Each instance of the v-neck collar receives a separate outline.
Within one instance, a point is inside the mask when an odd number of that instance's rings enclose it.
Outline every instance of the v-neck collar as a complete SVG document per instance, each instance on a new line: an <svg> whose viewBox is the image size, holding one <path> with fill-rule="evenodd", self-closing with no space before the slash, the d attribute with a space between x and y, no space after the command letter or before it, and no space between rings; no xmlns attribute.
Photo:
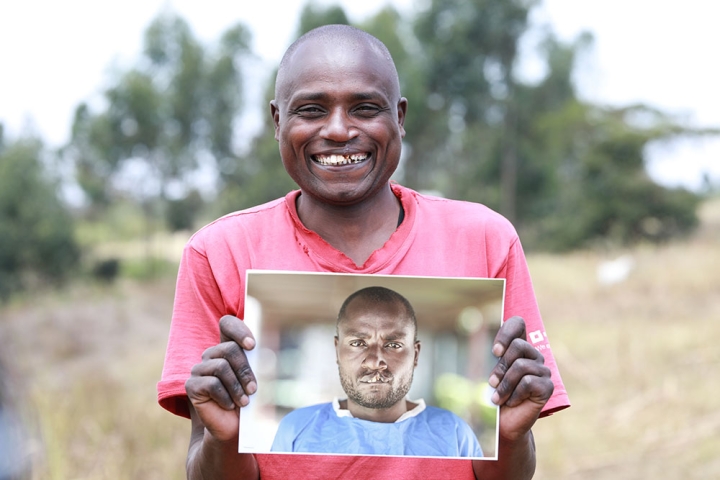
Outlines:
<svg viewBox="0 0 720 480"><path fill-rule="evenodd" d="M400 202L404 213L404 217L400 225L381 248L373 252L363 265L359 267L346 255L328 243L315 232L305 227L300 220L297 212L296 201L300 193L299 189L286 195L285 199L288 210L296 227L297 240L302 245L305 252L325 270L330 271L349 273L375 273L381 271L402 258L412 243L415 233L416 200L409 190L395 183L391 183L391 189Z"/></svg>

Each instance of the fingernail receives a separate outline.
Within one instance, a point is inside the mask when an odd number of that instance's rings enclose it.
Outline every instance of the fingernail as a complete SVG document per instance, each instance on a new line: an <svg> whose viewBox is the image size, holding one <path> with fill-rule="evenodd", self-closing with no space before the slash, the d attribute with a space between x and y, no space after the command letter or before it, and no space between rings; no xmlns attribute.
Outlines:
<svg viewBox="0 0 720 480"><path fill-rule="evenodd" d="M499 402L500 398L498 393L496 392L494 392L491 397L491 402L495 405L499 405Z"/></svg>
<svg viewBox="0 0 720 480"><path fill-rule="evenodd" d="M504 353L504 349L502 345L498 343L497 343L493 346L492 351L493 355L497 357L501 357Z"/></svg>
<svg viewBox="0 0 720 480"><path fill-rule="evenodd" d="M500 382L499 378L494 374L488 380L489 385L493 388L497 388Z"/></svg>
<svg viewBox="0 0 720 480"><path fill-rule="evenodd" d="M246 395L242 395L240 398L240 403L241 407L244 407L248 405L249 403L249 397Z"/></svg>
<svg viewBox="0 0 720 480"><path fill-rule="evenodd" d="M255 347L255 343L254 339L247 337L243 340L242 345L244 349L249 350L253 349Z"/></svg>
<svg viewBox="0 0 720 480"><path fill-rule="evenodd" d="M255 393L257 389L257 384L254 382L249 382L246 387L246 389L245 389L248 394L251 395Z"/></svg>

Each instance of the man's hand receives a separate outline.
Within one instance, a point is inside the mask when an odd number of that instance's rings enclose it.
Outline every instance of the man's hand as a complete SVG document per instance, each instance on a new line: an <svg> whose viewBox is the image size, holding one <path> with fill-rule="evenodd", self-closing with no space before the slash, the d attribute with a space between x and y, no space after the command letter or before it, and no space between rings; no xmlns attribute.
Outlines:
<svg viewBox="0 0 720 480"><path fill-rule="evenodd" d="M489 384L496 389L491 401L500 406L500 438L511 442L518 440L529 433L540 412L551 396L554 388L549 368L545 367L543 355L526 341L526 329L524 320L517 316L509 319L502 325L495 339L492 351L500 359L490 375Z"/></svg>
<svg viewBox="0 0 720 480"><path fill-rule="evenodd" d="M255 346L254 337L243 321L233 316L227 315L220 319L220 343L204 351L201 363L195 365L191 371L191 376L185 383L186 392L200 420L209 433L218 441L237 441L239 430L239 409L249 404L249 396L257 391L257 381L248 363L244 350L252 350Z"/></svg>

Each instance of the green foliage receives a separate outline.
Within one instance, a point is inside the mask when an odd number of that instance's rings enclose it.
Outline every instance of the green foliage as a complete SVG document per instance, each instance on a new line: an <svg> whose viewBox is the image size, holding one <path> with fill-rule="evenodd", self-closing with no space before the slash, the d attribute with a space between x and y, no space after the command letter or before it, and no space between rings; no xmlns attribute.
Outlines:
<svg viewBox="0 0 720 480"><path fill-rule="evenodd" d="M564 250L599 242L625 244L642 240L662 241L689 231L698 224L695 212L701 197L683 189L669 189L655 184L644 170L644 153L648 143L677 134L677 128L662 114L642 106L619 109L601 109L574 102L568 104L564 110L545 115L536 125L540 136L555 141L545 144L541 153L563 161L555 163L555 169L559 172L548 191L540 198L546 198L545 206L528 210L528 215L535 214L538 221L524 221L521 229L531 244L550 250ZM640 114L654 121L643 126L634 126L628 123L629 114Z"/></svg>
<svg viewBox="0 0 720 480"><path fill-rule="evenodd" d="M126 200L114 201L102 215L92 219L81 218L76 222L75 231L77 240L83 249L90 248L94 245L115 241L129 241L143 236L147 228L147 223L141 207L134 202Z"/></svg>
<svg viewBox="0 0 720 480"><path fill-rule="evenodd" d="M170 198L179 202L192 193L194 186L192 180L201 159L214 162L219 166L236 161L233 139L234 120L240 113L242 95L241 62L249 51L250 36L246 28L239 24L226 31L214 47L206 47L199 43L184 20L172 14L164 14L155 19L145 33L143 56L134 68L119 73L105 92L106 108L95 114L84 104L76 109L71 142L62 152L74 161L78 174L78 181L96 212L106 210L110 202L124 196L154 207L146 207L147 213L164 212L172 217L166 220L173 225L178 221L177 208L167 206ZM145 169L141 180L122 184L119 180L132 163L137 170L139 164ZM198 198L186 200L192 204Z"/></svg>
<svg viewBox="0 0 720 480"><path fill-rule="evenodd" d="M300 15L297 37L299 37L305 33L313 29L324 25L333 24L342 24L349 25L350 23L342 7L335 5L325 7L314 4L312 1L305 5Z"/></svg>
<svg viewBox="0 0 720 480"><path fill-rule="evenodd" d="M185 197L181 199L169 201L166 216L168 227L172 232L184 230L192 230L197 227L196 223L198 216L201 212L205 203L201 195L196 189Z"/></svg>
<svg viewBox="0 0 720 480"><path fill-rule="evenodd" d="M120 275L124 278L141 281L151 281L160 278L170 278L177 275L177 263L160 258L153 257L140 260L138 259L126 259L122 261L120 268Z"/></svg>
<svg viewBox="0 0 720 480"><path fill-rule="evenodd" d="M66 279L79 261L79 250L73 236L73 222L71 216L58 197L56 183L49 178L41 160L42 146L38 139L26 138L5 144L0 143L0 237L0 300L11 293L37 283L58 283Z"/></svg>
<svg viewBox="0 0 720 480"><path fill-rule="evenodd" d="M648 143L677 136L701 133L677 124L666 115L643 106L612 111L601 109L577 100L572 79L577 57L592 44L592 36L583 33L570 45L561 44L549 33L541 49L549 73L535 85L522 84L515 79L514 72L519 39L527 30L528 12L537 2L527 1L502 2L479 0L468 2L435 0L415 19L414 30L422 48L418 57L423 65L425 84L406 93L409 103L407 142L412 150L405 173L406 183L415 188L437 190L450 197L485 203L511 219L522 233L526 244L532 248L562 250L577 248L605 238L620 244L644 239L656 241L688 231L696 225L695 209L699 197L687 191L667 189L653 183L645 171L645 153ZM400 77L408 75L404 65L400 69ZM419 103L420 116L412 117ZM417 66L411 76L417 77Z"/></svg>

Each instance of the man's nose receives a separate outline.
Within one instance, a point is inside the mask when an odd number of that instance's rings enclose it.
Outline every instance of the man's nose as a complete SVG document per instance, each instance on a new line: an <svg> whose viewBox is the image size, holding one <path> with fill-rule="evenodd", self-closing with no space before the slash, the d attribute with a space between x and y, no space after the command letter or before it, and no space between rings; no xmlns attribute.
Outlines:
<svg viewBox="0 0 720 480"><path fill-rule="evenodd" d="M358 131L354 125L351 118L345 110L341 108L336 108L338 109L331 110L322 128L321 135L326 139L338 143L344 143L354 138L358 135Z"/></svg>
<svg viewBox="0 0 720 480"><path fill-rule="evenodd" d="M383 353L382 346L375 346L377 347L372 347L367 350L365 358L363 362L363 367L372 370L385 370L387 366Z"/></svg>

